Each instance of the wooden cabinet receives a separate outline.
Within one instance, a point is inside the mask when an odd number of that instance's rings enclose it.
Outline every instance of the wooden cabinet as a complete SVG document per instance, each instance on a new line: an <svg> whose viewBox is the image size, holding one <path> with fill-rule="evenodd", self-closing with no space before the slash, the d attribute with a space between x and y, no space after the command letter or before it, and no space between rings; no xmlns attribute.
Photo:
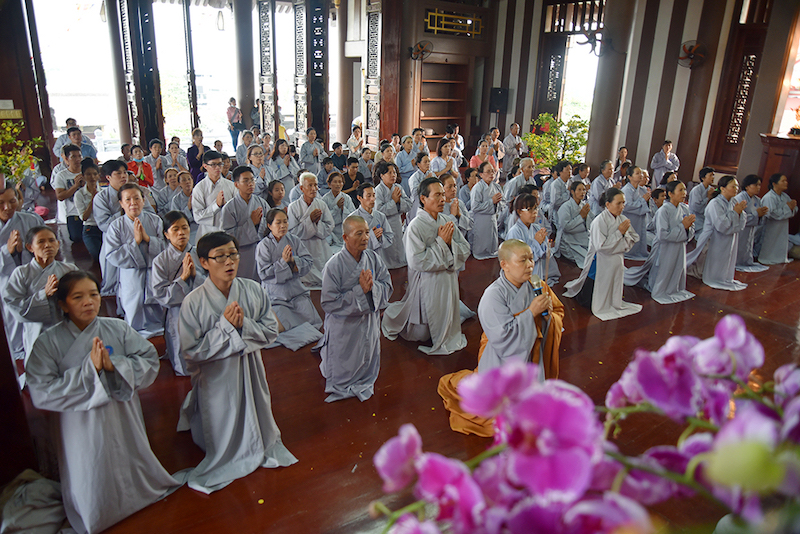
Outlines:
<svg viewBox="0 0 800 534"><path fill-rule="evenodd" d="M788 176L789 184L787 194L792 198L800 201L800 136L760 134L763 149L759 169L759 175L762 179L761 197L769 189L768 182L770 176L776 173L780 173ZM795 216L789 220L789 233L797 233L800 226L800 217Z"/></svg>
<svg viewBox="0 0 800 534"><path fill-rule="evenodd" d="M429 148L432 154L436 154L436 148L440 139L445 135L447 124L458 123L462 134L466 137L469 127L469 117L467 111L467 90L469 78L469 66L461 64L437 63L426 61L421 66L420 110L419 125L424 129Z"/></svg>

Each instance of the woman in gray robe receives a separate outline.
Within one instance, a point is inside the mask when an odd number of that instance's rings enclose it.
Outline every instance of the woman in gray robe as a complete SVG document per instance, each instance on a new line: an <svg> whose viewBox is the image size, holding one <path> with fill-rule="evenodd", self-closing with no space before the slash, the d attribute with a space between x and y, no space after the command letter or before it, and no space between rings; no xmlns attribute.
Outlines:
<svg viewBox="0 0 800 534"><path fill-rule="evenodd" d="M100 306L99 284L92 274L75 270L64 275L59 282L57 294L58 301L67 318L42 334L36 341L26 369L32 402L37 408L57 413L54 438L57 444L62 494L67 516L73 529L80 533L99 533L175 490L182 482L171 476L162 466L150 448L137 391L153 383L159 371L158 354L154 347L122 320L97 316Z"/></svg>
<svg viewBox="0 0 800 534"><path fill-rule="evenodd" d="M744 229L747 218L744 212L746 201L733 203L733 199L738 191L738 183L733 176L723 176L718 183L714 198L709 203L705 211L706 225L702 234L697 241L697 246L687 257L686 263L689 274L701 278L706 285L716 289L738 291L746 288L747 284L734 280L739 233Z"/></svg>
<svg viewBox="0 0 800 534"><path fill-rule="evenodd" d="M270 468L290 465L298 461L284 446L272 413L270 396L261 351L275 341L278 335L278 324L267 296L260 286L252 280L237 277L239 258L238 247L234 238L222 232L214 232L204 236L198 241L197 252L201 265L209 274L203 285L187 295L181 308L179 323L181 346L192 380L192 388L182 406L178 431L191 430L193 440L207 455L189 475L189 486L198 491L209 494L254 471L260 466Z"/></svg>
<svg viewBox="0 0 800 534"><path fill-rule="evenodd" d="M587 280L591 279L591 309L593 314L600 319L605 321L623 317L640 312L643 306L623 301L624 254L640 239L627 218L622 213L625 203L625 195L617 188L609 188L601 199L607 208L591 222L590 241L585 264L579 278L566 284L565 297L574 298L581 293Z"/></svg>
<svg viewBox="0 0 800 534"><path fill-rule="evenodd" d="M262 287L269 297L275 314L285 330L290 330L306 322L318 329L322 326L322 321L310 297L310 293L301 280L313 266L313 259L301 240L288 233L288 219L285 212L279 209L271 209L265 216L268 234L258 245L256 252L257 271Z"/></svg>
<svg viewBox="0 0 800 534"><path fill-rule="evenodd" d="M556 261L552 259L548 239L547 230L535 222L538 216L537 205L538 201L535 196L528 194L521 194L516 197L513 207L517 216L517 222L508 231L506 240L518 240L530 246L534 265L533 273L546 282L551 287L558 283L561 275Z"/></svg>
<svg viewBox="0 0 800 534"><path fill-rule="evenodd" d="M498 216L504 207L501 187L494 181L495 171L490 162L484 162L479 166L480 180L472 189L470 195L471 212L474 222L472 233L473 237L472 246L472 254L477 259L487 259L496 257L499 244L498 239Z"/></svg>
<svg viewBox="0 0 800 534"><path fill-rule="evenodd" d="M402 237L403 233L403 223L400 216L410 210L412 202L402 187L395 183L398 176L398 170L395 164L383 161L376 164L374 171L375 187L375 209L385 215L395 237L390 247L383 249L383 259L388 269L395 269L407 266L406 255Z"/></svg>
<svg viewBox="0 0 800 534"><path fill-rule="evenodd" d="M334 226L328 240L332 250L332 253L340 250L343 245L342 232L342 222L349 214L356 210L350 195L343 193L344 180L340 172L332 172L327 178L327 183L330 189L321 199L326 203L333 218Z"/></svg>
<svg viewBox="0 0 800 534"><path fill-rule="evenodd" d="M374 208L376 200L374 187L372 183L368 182L360 185L357 189L357 198L359 202L359 207L350 214L356 215L364 219L370 229L368 249L375 251L384 260L384 250L390 247L395 237L393 231L384 214ZM404 239L401 234L397 239Z"/></svg>
<svg viewBox="0 0 800 534"><path fill-rule="evenodd" d="M761 199L757 195L761 187L761 180L759 176L751 174L745 177L742 184L742 191L734 197L734 202L747 201L747 206L744 212L747 218L746 226L739 235L737 253L736 270L742 272L761 272L766 271L768 267L754 261L754 244L757 235L764 225L764 215L768 212L768 208L762 205Z"/></svg>
<svg viewBox="0 0 800 534"><path fill-rule="evenodd" d="M107 260L118 268L119 276L120 292L119 296L126 321L138 332L146 338L162 335L164 330L164 309L153 300L148 279L152 262L164 249L163 228L162 220L156 215L142 210L144 203L139 186L134 184L124 184L119 191L120 204L125 212L124 216L114 219L104 237L104 243L108 244Z"/></svg>
<svg viewBox="0 0 800 534"><path fill-rule="evenodd" d="M35 257L28 264L19 266L13 272L3 293L3 303L23 325L23 339L26 359L29 355L34 343L42 331L59 322L63 319L55 297L59 279L66 273L78 269L74 264L55 260L60 244L53 230L45 226L38 226L28 230L25 240L25 246Z"/></svg>
<svg viewBox="0 0 800 534"><path fill-rule="evenodd" d="M646 238L647 218L649 211L648 201L650 200L650 194L645 188L640 186L643 176L641 168L633 166L628 168L628 177L629 181L622 189L626 201L623 213L631 222L632 226L641 239L625 254L625 259L634 260L646 260L648 255Z"/></svg>
<svg viewBox="0 0 800 534"><path fill-rule="evenodd" d="M577 181L570 184L571 200L564 203L559 210L558 217L561 225L556 239L555 249L560 256L572 261L580 268L584 267L585 259L589 243L589 223L590 205L584 202L586 187L582 182Z"/></svg>
<svg viewBox="0 0 800 534"><path fill-rule="evenodd" d="M770 190L764 195L762 202L769 210L765 216L765 222L761 247L758 257L759 262L766 265L770 265L791 262L788 258L788 220L798 212L797 201L790 198L785 192L788 187L788 179L786 175L778 173L772 175L769 182Z"/></svg>
<svg viewBox="0 0 800 534"><path fill-rule="evenodd" d="M170 211L164 217L165 230L164 234L169 242L161 253L153 261L150 279L151 291L155 300L166 310L165 333L166 352L176 376L188 376L186 365L180 350L179 317L182 302L189 293L202 285L206 277L205 272L200 265L195 249L190 242L191 230L189 222L185 214L179 211Z"/></svg>
<svg viewBox="0 0 800 534"><path fill-rule="evenodd" d="M716 188L713 184L714 176L714 170L710 167L705 167L699 171L699 175L701 182L693 187L688 196L688 204L691 214L696 216L695 226L696 228L696 235L701 235L703 231L705 223L705 210L709 203Z"/></svg>
<svg viewBox="0 0 800 534"><path fill-rule="evenodd" d="M276 140L273 152L269 162L269 169L272 181L281 181L284 185L285 192L288 194L295 186L295 177L300 170L298 163L288 153L288 143L283 139Z"/></svg>
<svg viewBox="0 0 800 534"><path fill-rule="evenodd" d="M686 195L686 187L681 181L673 181L665 185L669 201L662 204L655 217L656 235L650 254L643 265L626 269L623 282L628 286L641 285L651 292L652 298L660 304L668 304L680 302L693 298L694 294L686 290L686 244L693 239L695 216L690 214L688 206L684 202Z"/></svg>

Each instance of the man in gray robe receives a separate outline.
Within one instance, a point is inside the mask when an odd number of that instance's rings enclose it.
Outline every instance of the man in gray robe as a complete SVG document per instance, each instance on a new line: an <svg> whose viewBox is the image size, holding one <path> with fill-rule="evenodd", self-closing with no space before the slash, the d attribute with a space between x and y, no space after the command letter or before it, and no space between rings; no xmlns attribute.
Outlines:
<svg viewBox="0 0 800 534"><path fill-rule="evenodd" d="M360 204L359 207L350 215L355 215L364 219L370 229L368 248L377 252L385 264L384 255L384 249L388 249L392 244L395 237L392 229L385 215L381 212L374 209L376 198L374 186L370 183L366 183L360 185L357 189L357 198ZM402 239L402 236L398 236L397 239Z"/></svg>
<svg viewBox="0 0 800 534"><path fill-rule="evenodd" d="M701 183L694 186L688 194L688 206L691 214L695 215L696 219L695 222L696 236L702 234L705 222L705 210L715 190L713 183L715 175L714 169L710 167L704 167L699 172Z"/></svg>
<svg viewBox="0 0 800 534"><path fill-rule="evenodd" d="M353 214L345 219L342 226L344 247L328 261L323 273L321 304L325 314L325 334L318 347L322 347L320 369L326 380L325 392L330 394L325 400L331 402L351 397L364 401L373 395L375 382L380 371L380 311L386 307L393 290L391 278L385 265L377 253L368 249L371 231L364 219Z"/></svg>
<svg viewBox="0 0 800 534"><path fill-rule="evenodd" d="M509 206L512 205L514 199L518 194L522 186L528 184L537 185L537 181L534 177L534 162L532 158L523 158L520 162L520 166L521 174L513 178L507 180L503 188L503 199Z"/></svg>
<svg viewBox="0 0 800 534"><path fill-rule="evenodd" d="M266 234L265 214L270 208L266 201L254 194L255 184L255 178L250 167L240 166L233 171L233 181L237 191L233 198L222 209L222 222L223 230L237 238L241 255L238 275L258 281L256 265L256 247Z"/></svg>
<svg viewBox="0 0 800 534"><path fill-rule="evenodd" d="M520 158L525 151L525 145L519 135L520 131L520 127L518 123L513 123L510 128L510 132L503 141L503 145L505 152L505 157L503 158L502 177L506 177L513 167L515 159Z"/></svg>
<svg viewBox="0 0 800 534"><path fill-rule="evenodd" d="M418 346L418 350L430 355L444 355L453 353L466 347L466 338L461 332L461 306L459 298L458 272L469 256L470 248L451 216L443 213L446 199L443 186L437 178L427 178L420 185L419 197L423 208L411 222L404 236L408 265L408 288L402 300L389 305L384 313L381 332L392 341L399 335L410 341L424 341L431 338L432 346Z"/></svg>
<svg viewBox="0 0 800 534"><path fill-rule="evenodd" d="M215 151L208 151L203 154L203 168L206 172L206 177L200 180L192 191L192 210L194 219L198 226L197 238L214 231L222 230L221 211L223 206L232 199L236 191L235 184L222 176L222 155Z"/></svg>
<svg viewBox="0 0 800 534"><path fill-rule="evenodd" d="M303 240L305 245L313 259L313 265L308 274L303 277L303 282L306 286L318 288L321 284L321 272L331 255L331 251L327 239L334 228L334 220L325 202L318 198L318 187L315 175L309 172L301 175L300 179L303 196L289 205L287 212L290 233Z"/></svg>
<svg viewBox="0 0 800 534"><path fill-rule="evenodd" d="M178 430L191 430L195 442L207 455L189 475L189 487L207 494L224 487L235 479L245 476L261 466L271 468L290 465L298 461L283 445L272 413L271 402L261 351L278 337L278 323L271 309L269 298L255 281L237 277L239 258L238 244L233 237L222 232L211 232L197 242L197 255L208 276L203 285L189 294L183 302L180 313L180 334L181 348L193 386L182 407Z"/></svg>

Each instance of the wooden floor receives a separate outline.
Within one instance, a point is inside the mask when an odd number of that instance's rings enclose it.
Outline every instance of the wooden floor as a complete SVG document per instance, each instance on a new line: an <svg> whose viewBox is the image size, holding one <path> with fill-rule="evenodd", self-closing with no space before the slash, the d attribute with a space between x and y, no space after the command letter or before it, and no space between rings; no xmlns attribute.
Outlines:
<svg viewBox="0 0 800 534"><path fill-rule="evenodd" d="M448 416L435 389L441 375L466 368L474 368L481 329L476 317L462 325L469 342L466 349L449 356L427 356L417 351L413 342L381 340L382 366L374 397L362 403L353 399L326 405L323 379L318 368L320 361L307 347L295 353L281 347L263 352L275 415L284 443L300 462L287 468L259 470L208 497L186 487L124 521L107 531L116 534L158 531L165 533L357 533L380 532L384 522L368 518L367 504L379 498L395 509L410 500L410 493L383 498L380 480L371 462L376 451L404 423L414 423L422 436L424 449L467 460L486 448L490 440L455 433L448 428ZM746 290L734 293L715 290L690 277L686 285L697 297L681 304L662 306L653 301L644 290L625 288L625 299L643 305L643 311L635 316L604 323L566 298L565 334L561 346L561 378L582 388L598 404L602 404L608 387L618 378L636 348L657 349L673 333L709 337L716 321L728 312L743 315L748 327L764 344L767 357L762 376L769 377L780 364L797 360L800 349L800 263L772 267L764 273L738 274L736 278L749 284ZM172 472L196 465L204 457L187 432L175 432L180 406L191 385L188 378L175 377L168 362L162 361L160 373L154 385L139 393L152 448L167 470ZM658 417L643 417L629 419L618 443L624 453L637 453L655 444L674 443L682 429ZM652 511L679 529L693 523L715 523L723 511L696 500L664 503ZM460 278L461 298L474 311L484 289L498 276L498 261L470 259ZM63 228L60 232L64 257L85 268L91 265L83 245L71 246ZM25 395L32 431L38 443L47 437L42 414L33 408ZM559 261L563 277L554 290L561 296L564 284L578 275L576 266ZM393 300L402 298L406 276L405 268L391 272L395 287ZM163 354L163 339L156 338L153 342ZM311 295L319 308L319 291Z"/></svg>

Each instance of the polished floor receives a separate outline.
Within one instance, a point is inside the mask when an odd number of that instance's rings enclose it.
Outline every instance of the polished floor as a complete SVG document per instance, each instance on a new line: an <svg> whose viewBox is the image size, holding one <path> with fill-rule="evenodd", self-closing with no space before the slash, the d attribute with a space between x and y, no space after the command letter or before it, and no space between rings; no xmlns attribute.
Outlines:
<svg viewBox="0 0 800 534"><path fill-rule="evenodd" d="M274 414L287 447L300 461L289 468L261 469L211 495L203 495L186 487L107 530L115 534L159 531L165 533L356 533L381 532L383 521L370 519L366 507L378 498L394 509L411 500L410 492L384 497L371 457L405 422L417 425L424 449L467 460L487 447L489 440L452 432L436 388L440 375L466 368L474 368L481 329L476 318L462 325L469 342L467 348L450 356L429 357L416 350L416 344L381 339L382 365L374 397L362 403L353 399L326 405L319 358L306 347L295 353L281 347L262 352L272 397ZM561 378L582 388L597 403L601 405L608 387L618 378L636 348L657 349L671 334L689 334L703 338L712 335L715 322L727 313L739 313L766 348L767 361L760 373L766 378L781 364L797 360L800 350L800 263L772 267L764 273L740 274L736 278L749 284L746 290L734 293L715 290L690 277L687 288L698 296L681 304L663 306L654 302L644 290L625 288L625 299L645 306L636 316L604 323L566 298L565 334L561 346ZM153 451L169 471L195 466L204 457L187 433L175 432L179 408L190 387L189 379L175 377L168 362L163 360L157 382L139 394ZM617 443L625 453L636 453L658 443L674 443L682 429L662 418L643 416L629 419ZM713 524L724 512L699 500L671 501L653 508L654 513L679 530L693 523ZM498 276L498 261L470 259L460 278L461 298L474 311L485 288ZM71 245L63 228L60 232L64 257L85 268L92 265L83 245ZM36 443L47 440L43 415L25 400ZM555 289L560 296L564 283L578 275L576 266L559 261L563 277ZM393 300L402 298L406 273L401 269L392 272L395 288ZM163 354L163 338L151 340ZM319 307L319 292L311 295Z"/></svg>

